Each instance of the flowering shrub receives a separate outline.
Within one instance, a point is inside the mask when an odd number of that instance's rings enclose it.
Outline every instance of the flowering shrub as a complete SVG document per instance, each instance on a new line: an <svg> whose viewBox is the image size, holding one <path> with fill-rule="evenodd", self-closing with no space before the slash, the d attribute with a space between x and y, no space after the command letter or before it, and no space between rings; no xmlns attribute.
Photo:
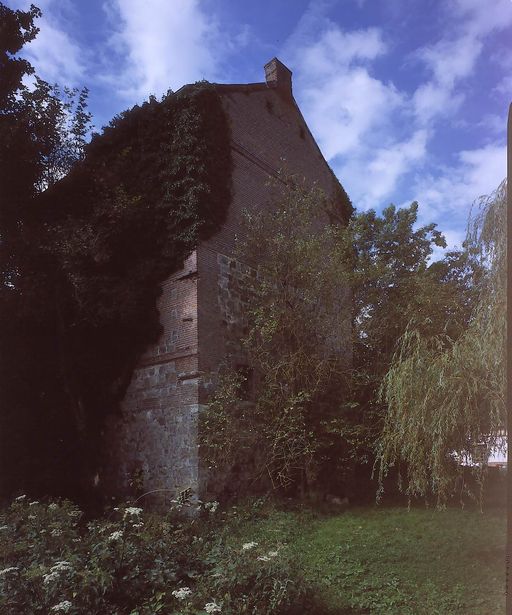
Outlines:
<svg viewBox="0 0 512 615"><path fill-rule="evenodd" d="M283 546L259 544L253 541L235 546L225 544L222 521L215 514L219 503L204 504L200 519L181 520L172 512L166 515L149 514L134 506L114 508L102 518L88 521L77 507L68 501L49 502L32 502L20 495L0 516L0 612L15 615L37 614L138 615L202 615L206 613L221 613L227 615L301 612L303 585Z"/></svg>

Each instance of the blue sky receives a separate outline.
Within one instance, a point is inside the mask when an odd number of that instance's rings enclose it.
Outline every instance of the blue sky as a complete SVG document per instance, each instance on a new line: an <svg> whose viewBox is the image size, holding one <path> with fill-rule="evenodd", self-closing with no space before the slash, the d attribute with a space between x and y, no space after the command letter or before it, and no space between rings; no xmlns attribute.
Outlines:
<svg viewBox="0 0 512 615"><path fill-rule="evenodd" d="M147 98L201 79L224 83L263 82L263 64L276 55L293 71L294 95L322 151L359 210L420 202L420 222L436 222L452 246L461 244L468 210L474 199L495 189L506 175L506 116L512 97L512 0L207 0L33 0L43 11L38 38L25 49L40 76L53 83L90 88L90 106L97 130L119 112ZM6 0L11 8L27 8L30 1Z"/></svg>

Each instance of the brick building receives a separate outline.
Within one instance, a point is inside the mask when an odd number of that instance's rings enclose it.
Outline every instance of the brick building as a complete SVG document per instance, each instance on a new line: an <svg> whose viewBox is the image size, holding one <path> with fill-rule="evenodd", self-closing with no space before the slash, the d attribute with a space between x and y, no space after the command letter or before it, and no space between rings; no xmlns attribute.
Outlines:
<svg viewBox="0 0 512 615"><path fill-rule="evenodd" d="M238 231L242 209L267 207L270 199L269 177L277 177L281 168L305 178L307 182L315 182L330 196L344 199L344 214L347 219L351 212L350 203L315 142L292 95L291 71L274 57L265 67L266 83L216 85L231 125L233 167L232 180L232 197L226 221L218 233L200 245L186 260L182 269L174 273L163 285L163 292L158 304L163 331L159 342L147 349L134 373L122 405L121 415L113 418L108 428L110 480L114 480L117 492L134 483L145 491L166 490L158 493L177 494L186 490L203 495L208 491L208 476L201 463L198 442L197 418L202 405L206 403L219 367L229 351L232 361L236 361L236 347L231 342L237 335L242 304L240 293L246 268L232 258L235 236Z"/></svg>

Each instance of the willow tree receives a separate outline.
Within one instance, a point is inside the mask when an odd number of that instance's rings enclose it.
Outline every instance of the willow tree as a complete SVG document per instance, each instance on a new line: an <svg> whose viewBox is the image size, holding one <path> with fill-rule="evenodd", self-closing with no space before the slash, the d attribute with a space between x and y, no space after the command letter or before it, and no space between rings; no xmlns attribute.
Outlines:
<svg viewBox="0 0 512 615"><path fill-rule="evenodd" d="M490 452L504 446L501 436L506 424L505 389L506 297L506 186L504 181L494 193L478 200L469 221L465 247L469 255L481 263L484 273L478 281L478 300L466 329L456 340L444 335L426 336L411 326L404 334L380 389L381 398L388 406L381 437L378 443L377 460L381 492L384 478L392 466L398 467L401 486L408 496L424 496L434 493L440 506L459 489L464 489L464 460L470 466L480 486L480 502Z"/></svg>

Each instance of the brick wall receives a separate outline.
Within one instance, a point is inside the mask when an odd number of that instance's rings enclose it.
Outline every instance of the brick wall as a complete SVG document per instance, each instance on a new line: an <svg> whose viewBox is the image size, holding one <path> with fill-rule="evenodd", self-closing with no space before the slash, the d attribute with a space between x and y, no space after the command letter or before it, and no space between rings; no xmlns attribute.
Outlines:
<svg viewBox="0 0 512 615"><path fill-rule="evenodd" d="M317 183L327 194L334 195L335 178L322 156L289 92L262 84L251 86L218 86L231 125L233 161L233 197L225 224L215 236L199 245L197 251L188 258L183 269L173 275L165 282L158 306L163 330L160 340L145 353L134 373L119 415L111 419L106 437L110 451L104 480L111 481L108 489L117 492L129 490L134 478L142 491L165 489L164 495L152 496L161 501L175 496L178 491L190 488L196 493L207 494L213 483L199 454L197 424L198 413L214 389L220 367L224 364L244 363L243 353L238 342L243 330L244 277L251 274L247 266L232 259L235 235L240 232L241 211L269 207L273 194L267 182L281 170ZM348 311L343 317L348 328L351 316ZM347 358L351 348L347 345Z"/></svg>

